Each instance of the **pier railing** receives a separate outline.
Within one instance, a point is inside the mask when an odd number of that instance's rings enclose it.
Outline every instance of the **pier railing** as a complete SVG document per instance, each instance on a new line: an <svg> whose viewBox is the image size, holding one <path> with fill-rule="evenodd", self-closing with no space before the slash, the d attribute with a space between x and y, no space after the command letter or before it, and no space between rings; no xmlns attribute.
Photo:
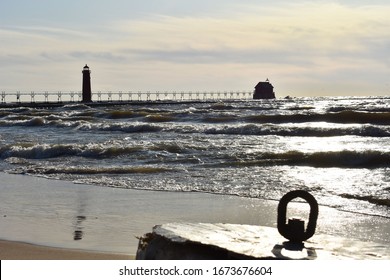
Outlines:
<svg viewBox="0 0 390 280"><path fill-rule="evenodd" d="M252 99L253 92L249 91L168 91L126 91L115 91L117 92L109 91L107 92L100 91L92 93L92 102L124 102L147 101L173 101L220 100L237 100ZM82 102L82 93L73 91L67 92L58 91L54 92L45 91L43 92L37 92L33 91L29 92L23 92L19 91L15 92L10 92L2 91L0 96L1 98L0 102L3 104L12 103L51 103L74 102Z"/></svg>

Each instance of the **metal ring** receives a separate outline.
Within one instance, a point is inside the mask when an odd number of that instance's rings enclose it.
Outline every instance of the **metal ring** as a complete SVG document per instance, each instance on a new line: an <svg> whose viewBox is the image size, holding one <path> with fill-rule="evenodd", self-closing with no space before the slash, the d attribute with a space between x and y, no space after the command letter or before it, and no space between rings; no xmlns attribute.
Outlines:
<svg viewBox="0 0 390 280"><path fill-rule="evenodd" d="M302 190L295 190L288 193L282 197L279 203L278 208L277 226L280 234L287 239L293 242L301 242L306 240L313 236L315 232L318 215L318 204L315 198L311 194L306 191ZM294 233L289 230L288 224L286 224L286 220L287 204L292 200L299 197L309 202L310 207L310 211L308 224L306 229L303 233L298 235Z"/></svg>

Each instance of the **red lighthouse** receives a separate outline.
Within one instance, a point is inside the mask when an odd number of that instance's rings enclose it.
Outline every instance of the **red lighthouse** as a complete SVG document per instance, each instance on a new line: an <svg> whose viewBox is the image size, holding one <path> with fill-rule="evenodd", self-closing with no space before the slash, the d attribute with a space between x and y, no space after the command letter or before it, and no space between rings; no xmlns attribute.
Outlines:
<svg viewBox="0 0 390 280"><path fill-rule="evenodd" d="M86 63L83 69L82 74L83 74L82 91L82 102L92 102L91 82L90 76L90 72L89 68Z"/></svg>

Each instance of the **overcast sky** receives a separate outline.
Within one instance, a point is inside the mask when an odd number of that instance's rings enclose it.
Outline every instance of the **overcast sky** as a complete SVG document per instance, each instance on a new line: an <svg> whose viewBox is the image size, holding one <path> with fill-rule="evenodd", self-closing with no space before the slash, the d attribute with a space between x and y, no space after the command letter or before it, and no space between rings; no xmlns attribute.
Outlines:
<svg viewBox="0 0 390 280"><path fill-rule="evenodd" d="M0 90L9 91L60 91L81 90L81 70L86 63L91 67L92 91L134 91L143 90L158 91L173 90L198 91L252 90L257 83L268 78L274 84L276 96L377 95L390 95L390 0L353 1L347 0L316 1L266 0L87 0L0 0Z"/></svg>

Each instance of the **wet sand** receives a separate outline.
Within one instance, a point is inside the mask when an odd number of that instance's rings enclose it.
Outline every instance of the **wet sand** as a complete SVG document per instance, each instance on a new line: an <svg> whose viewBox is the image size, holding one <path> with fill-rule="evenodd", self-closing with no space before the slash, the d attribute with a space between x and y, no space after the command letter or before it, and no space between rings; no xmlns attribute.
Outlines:
<svg viewBox="0 0 390 280"><path fill-rule="evenodd" d="M0 259L3 260L130 260L135 258L130 255L109 253L95 252L89 251L75 250L60 248L41 246L19 242L8 241L0 240Z"/></svg>
<svg viewBox="0 0 390 280"><path fill-rule="evenodd" d="M172 222L228 223L258 225L276 227L276 207L279 202L202 193L164 192L118 189L77 184L22 175L15 175L0 173L0 240L17 241L22 243L0 242L1 259L118 259L133 258L136 252L138 243L137 237L151 231L154 225ZM388 244L390 240L390 219L345 212L326 207L320 206L317 233L351 238L357 240ZM290 203L288 216L302 216L308 209L307 205L299 203ZM17 250L24 252L21 256Z"/></svg>

